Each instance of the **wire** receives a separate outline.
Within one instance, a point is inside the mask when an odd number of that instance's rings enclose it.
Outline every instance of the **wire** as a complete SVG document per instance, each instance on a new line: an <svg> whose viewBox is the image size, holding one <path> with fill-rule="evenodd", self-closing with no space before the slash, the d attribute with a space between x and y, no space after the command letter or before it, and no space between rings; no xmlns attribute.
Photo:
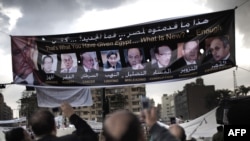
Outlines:
<svg viewBox="0 0 250 141"><path fill-rule="evenodd" d="M243 68L238 66L238 68L242 69L246 71L250 72L250 70Z"/></svg>
<svg viewBox="0 0 250 141"><path fill-rule="evenodd" d="M248 2L250 1L248 0L247 0L241 4L240 5L235 7L235 9L236 9L244 5Z"/></svg>

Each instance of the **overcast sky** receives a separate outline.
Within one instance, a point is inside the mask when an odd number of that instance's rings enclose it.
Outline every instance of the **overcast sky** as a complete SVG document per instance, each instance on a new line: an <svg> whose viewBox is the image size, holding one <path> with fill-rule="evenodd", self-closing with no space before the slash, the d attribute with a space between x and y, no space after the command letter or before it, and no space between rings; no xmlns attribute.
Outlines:
<svg viewBox="0 0 250 141"><path fill-rule="evenodd" d="M239 67L236 72L237 84L240 85L250 86L250 62L250 49L249 45L250 29L249 22L250 24L250 2L246 2L249 0L187 0L131 0L0 0L0 7L0 83L7 83L12 82L12 71L10 49L10 40L9 35L41 35L60 34L81 32L118 27L174 17L185 16L210 12L232 9L238 6L236 10L236 62ZM152 98L158 103L160 103L162 94L172 94L178 90L182 90L185 83L195 81L195 79L168 83L152 84L147 84L147 95ZM204 76L202 76L206 85L215 85L215 89L229 89L233 90L233 71L235 68ZM11 85L2 91L6 102L12 109L16 109L17 105L16 101L19 99L24 88L23 86Z"/></svg>

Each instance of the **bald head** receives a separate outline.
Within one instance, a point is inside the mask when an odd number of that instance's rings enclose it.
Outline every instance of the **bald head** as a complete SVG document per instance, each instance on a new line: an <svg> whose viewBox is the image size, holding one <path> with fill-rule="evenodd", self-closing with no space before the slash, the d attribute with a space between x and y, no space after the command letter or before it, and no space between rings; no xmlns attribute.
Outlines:
<svg viewBox="0 0 250 141"><path fill-rule="evenodd" d="M30 120L30 124L32 129L36 136L40 136L52 134L55 134L56 131L55 124L54 116L50 111L46 110L39 110L35 112L32 116Z"/></svg>
<svg viewBox="0 0 250 141"><path fill-rule="evenodd" d="M176 137L176 138L182 140L180 141L185 141L186 140L186 136L184 128L177 124L174 124L170 126L169 129L170 133Z"/></svg>
<svg viewBox="0 0 250 141"><path fill-rule="evenodd" d="M138 140L140 139L142 135L142 131L140 122L136 115L135 115L129 111L125 110L119 110L121 111L117 111L109 115L107 115L104 124L104 128L105 136L106 140Z"/></svg>

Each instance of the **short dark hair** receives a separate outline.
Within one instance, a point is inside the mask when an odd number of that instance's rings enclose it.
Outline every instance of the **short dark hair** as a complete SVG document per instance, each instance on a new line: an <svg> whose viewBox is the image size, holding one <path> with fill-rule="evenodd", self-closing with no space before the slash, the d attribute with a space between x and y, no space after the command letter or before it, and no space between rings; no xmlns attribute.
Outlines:
<svg viewBox="0 0 250 141"><path fill-rule="evenodd" d="M181 141L186 141L186 136L184 128L180 126L181 128Z"/></svg>
<svg viewBox="0 0 250 141"><path fill-rule="evenodd" d="M165 48L165 46L169 48L171 50L173 50L169 47L171 46L165 45L158 45L160 46L156 46L154 49L154 53L156 54L159 54L159 48L164 46Z"/></svg>
<svg viewBox="0 0 250 141"><path fill-rule="evenodd" d="M162 47L160 46L156 46L154 49L154 53L157 54L159 54L159 47Z"/></svg>
<svg viewBox="0 0 250 141"><path fill-rule="evenodd" d="M226 48L228 44L229 46L229 37L225 35L223 36L219 36L214 38L213 40L216 39L220 39L218 40L222 41L224 49L225 48Z"/></svg>
<svg viewBox="0 0 250 141"><path fill-rule="evenodd" d="M20 141L24 140L25 136L24 135L24 129L20 127L16 128L14 128L6 132L5 133L5 140L8 141Z"/></svg>
<svg viewBox="0 0 250 141"><path fill-rule="evenodd" d="M36 111L32 116L30 120L30 124L33 131L36 136L46 135L51 133L55 128L55 123L54 116L51 112L47 110L41 110L43 109Z"/></svg>
<svg viewBox="0 0 250 141"><path fill-rule="evenodd" d="M111 55L115 55L117 58L117 52L115 51L110 51L107 53L107 57L108 59Z"/></svg>
<svg viewBox="0 0 250 141"><path fill-rule="evenodd" d="M223 126L217 126L217 131L222 132L223 130Z"/></svg>
<svg viewBox="0 0 250 141"><path fill-rule="evenodd" d="M50 58L52 61L53 64L53 57L49 55L45 55L47 56L44 56L42 60L42 63L43 65L46 58Z"/></svg>
<svg viewBox="0 0 250 141"><path fill-rule="evenodd" d="M140 53L141 56L143 56L143 52L141 48L135 47L131 47L133 48L128 48L127 50L127 54L128 56L128 51L131 49L138 49Z"/></svg>

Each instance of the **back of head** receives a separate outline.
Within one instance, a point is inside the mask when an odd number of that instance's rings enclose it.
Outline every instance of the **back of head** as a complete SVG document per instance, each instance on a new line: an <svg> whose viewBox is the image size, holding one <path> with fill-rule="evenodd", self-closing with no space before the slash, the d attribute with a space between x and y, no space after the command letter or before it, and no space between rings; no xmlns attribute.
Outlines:
<svg viewBox="0 0 250 141"><path fill-rule="evenodd" d="M186 136L184 128L177 124L174 124L170 126L169 129L169 130L171 133L172 134L177 138L181 140L181 141L185 141L186 140Z"/></svg>
<svg viewBox="0 0 250 141"><path fill-rule="evenodd" d="M223 130L223 126L218 126L217 129L218 132L222 132Z"/></svg>
<svg viewBox="0 0 250 141"><path fill-rule="evenodd" d="M8 141L20 141L24 140L25 137L24 133L24 129L20 127L12 129L9 131L5 132L5 140Z"/></svg>
<svg viewBox="0 0 250 141"><path fill-rule="evenodd" d="M130 112L125 110L121 110L123 111L118 111L108 116L107 117L107 118L104 125L104 132L105 140L108 141L139 141L143 140L143 134L141 124L137 116ZM111 126L107 124L115 124L118 123L120 127L111 125ZM112 132L116 129L116 133Z"/></svg>
<svg viewBox="0 0 250 141"><path fill-rule="evenodd" d="M130 120L129 124L126 126L128 126L126 131L123 135L121 139L121 141L139 141L142 137L142 127L140 122L137 116L130 112L128 112L128 117L129 115Z"/></svg>
<svg viewBox="0 0 250 141"><path fill-rule="evenodd" d="M30 120L30 124L33 131L36 136L39 136L51 134L52 132L56 130L55 125L54 115L49 111L47 110L39 110L33 114Z"/></svg>

